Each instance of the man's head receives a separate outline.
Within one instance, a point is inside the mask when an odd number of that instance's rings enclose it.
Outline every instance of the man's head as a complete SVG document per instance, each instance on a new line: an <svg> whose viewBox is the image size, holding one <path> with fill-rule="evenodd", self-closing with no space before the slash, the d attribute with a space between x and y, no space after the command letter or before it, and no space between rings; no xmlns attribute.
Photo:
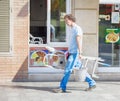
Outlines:
<svg viewBox="0 0 120 101"><path fill-rule="evenodd" d="M75 18L72 14L68 14L64 16L65 23L69 26L70 26L74 25L72 24L75 23L76 19Z"/></svg>

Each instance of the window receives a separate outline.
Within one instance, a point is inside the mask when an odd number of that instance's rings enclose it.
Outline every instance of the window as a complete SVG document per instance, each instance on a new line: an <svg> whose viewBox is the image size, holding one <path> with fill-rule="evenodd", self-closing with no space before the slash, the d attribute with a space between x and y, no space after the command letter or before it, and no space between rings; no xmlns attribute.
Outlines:
<svg viewBox="0 0 120 101"><path fill-rule="evenodd" d="M65 14L70 12L70 2L72 1L68 0L30 0L30 39L29 41L30 45L48 44L55 44L55 42L60 43L64 43L64 45L67 41L66 42L67 37L66 33L67 29L65 24L64 21L64 16ZM40 41L41 40L43 41Z"/></svg>
<svg viewBox="0 0 120 101"><path fill-rule="evenodd" d="M64 19L64 16L66 12L66 0L51 0L51 19L50 32L51 30L50 37L50 42L65 42L66 40L66 31Z"/></svg>
<svg viewBox="0 0 120 101"><path fill-rule="evenodd" d="M105 60L105 63L109 64L111 68L112 67L120 67L120 5L118 1L118 4L114 4L114 2L110 3L104 3L99 5L99 56ZM102 66L103 68L103 65Z"/></svg>
<svg viewBox="0 0 120 101"><path fill-rule="evenodd" d="M47 42L47 0L30 0L30 44L38 45L41 44L46 44Z"/></svg>
<svg viewBox="0 0 120 101"><path fill-rule="evenodd" d="M8 53L10 53L10 0L0 0L0 55Z"/></svg>

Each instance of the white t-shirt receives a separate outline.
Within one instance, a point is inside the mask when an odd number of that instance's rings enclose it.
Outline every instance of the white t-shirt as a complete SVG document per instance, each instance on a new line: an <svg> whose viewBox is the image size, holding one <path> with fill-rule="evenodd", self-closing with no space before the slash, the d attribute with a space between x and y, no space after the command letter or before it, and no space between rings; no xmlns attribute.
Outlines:
<svg viewBox="0 0 120 101"><path fill-rule="evenodd" d="M82 41L83 37L82 39L83 35L83 32L81 28L81 27L76 24L74 24L74 25L71 29L70 37L68 50L70 54L71 53L77 53L78 51L78 47L76 39L77 35L80 35L81 39L80 40L81 49L82 47Z"/></svg>

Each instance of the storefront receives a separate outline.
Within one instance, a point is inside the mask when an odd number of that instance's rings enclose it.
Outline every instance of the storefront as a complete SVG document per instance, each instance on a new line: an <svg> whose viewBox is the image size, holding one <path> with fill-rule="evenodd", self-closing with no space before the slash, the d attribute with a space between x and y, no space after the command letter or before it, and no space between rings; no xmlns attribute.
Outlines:
<svg viewBox="0 0 120 101"><path fill-rule="evenodd" d="M105 61L109 66L99 66L99 72L120 72L120 0L100 0L99 9L99 57L103 58Z"/></svg>
<svg viewBox="0 0 120 101"><path fill-rule="evenodd" d="M48 79L56 80L61 79L58 77L62 77L64 70L60 67L64 67L67 58L68 52L67 52L69 37L69 28L65 25L63 17L67 13L72 13L76 18L76 23L82 28L84 33L83 38L83 56L100 57L106 60L103 62L108 65L99 65L95 72L99 74L102 73L110 73L110 75L117 74L120 72L120 13L120 0L92 0L92 4L90 0L0 0L0 47L0 80L9 80L14 81L27 80L32 77L35 81L34 75L36 75L37 79L43 80ZM54 53L47 50L48 46L55 48ZM115 75L118 79L120 78L120 75ZM104 77L107 75L101 75Z"/></svg>
<svg viewBox="0 0 120 101"><path fill-rule="evenodd" d="M67 47L69 39L69 35L65 34L69 32L69 28L65 25L64 20L63 18L66 13L73 13L77 18L81 20L77 21L82 27L85 35L84 36L85 47L84 48L84 55L96 57L100 57L106 61L103 62L107 65L98 65L97 72L98 74L106 72L107 73L112 72L117 73L115 72L120 72L120 33L120 14L119 16L120 10L120 5L119 1L109 0L109 2L105 0L99 0L99 6L97 9L97 5L98 1L94 2L95 3L91 6L84 3L80 0L79 3L84 4L78 6L77 3L70 0L39 0L33 1L35 0L30 0L30 28L29 26L30 32L29 48L28 69L29 75L34 74L57 74L62 74L64 71L60 68L65 66L66 59L67 53ZM56 53L54 53L58 55L54 55L45 47L49 47L47 46L53 47L56 49ZM91 21L87 19L87 14L89 14L89 19L91 19ZM83 21L89 22L92 24L86 23ZM87 49L88 48L92 51L88 51ZM92 18L96 18L93 21ZM91 40L91 42L92 43L87 42L89 41ZM97 12L99 16L98 18L97 14ZM99 8L99 12L98 13L98 8ZM92 39L87 39L89 38L87 37L91 38ZM85 2L88 3L88 1Z"/></svg>

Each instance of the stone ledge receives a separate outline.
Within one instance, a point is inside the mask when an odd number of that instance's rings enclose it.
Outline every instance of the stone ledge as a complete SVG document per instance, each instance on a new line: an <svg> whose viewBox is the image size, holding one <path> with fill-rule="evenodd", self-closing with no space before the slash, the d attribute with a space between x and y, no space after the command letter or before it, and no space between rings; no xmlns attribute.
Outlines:
<svg viewBox="0 0 120 101"><path fill-rule="evenodd" d="M48 81L46 82L53 81L60 81L62 79L63 75L62 73L60 74L61 73L57 74L50 74L52 73L47 74L43 73L39 74L41 73L37 74L33 73L28 75L28 80L31 81ZM74 81L74 74L71 74L70 81Z"/></svg>
<svg viewBox="0 0 120 101"><path fill-rule="evenodd" d="M111 72L107 73L99 73L95 75L99 76L98 80L97 78L94 80L103 81L120 81L120 73L116 73Z"/></svg>

